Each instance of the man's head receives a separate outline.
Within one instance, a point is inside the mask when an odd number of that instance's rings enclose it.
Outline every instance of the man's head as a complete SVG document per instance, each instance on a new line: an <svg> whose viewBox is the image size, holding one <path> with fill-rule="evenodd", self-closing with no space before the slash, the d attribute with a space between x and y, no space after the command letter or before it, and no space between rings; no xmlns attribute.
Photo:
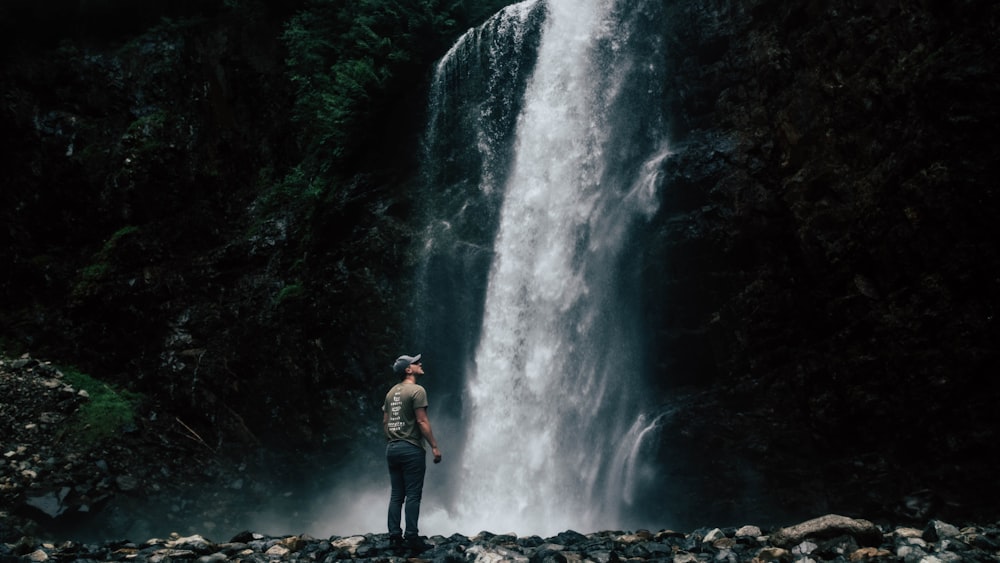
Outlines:
<svg viewBox="0 0 1000 563"><path fill-rule="evenodd" d="M402 355L396 359L392 367L394 373L402 378L412 371L411 365L420 365L421 354L414 355L416 356Z"/></svg>

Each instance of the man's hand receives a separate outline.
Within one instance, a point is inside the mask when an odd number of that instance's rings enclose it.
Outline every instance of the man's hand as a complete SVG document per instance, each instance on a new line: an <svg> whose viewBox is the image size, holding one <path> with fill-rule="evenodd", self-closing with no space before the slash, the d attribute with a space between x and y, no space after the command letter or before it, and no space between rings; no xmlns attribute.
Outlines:
<svg viewBox="0 0 1000 563"><path fill-rule="evenodd" d="M422 435L429 445L432 445L432 452L434 456L434 464L441 462L441 451L436 447L437 442L434 437L432 432L431 425L426 413L426 407L415 408L414 410L416 421Z"/></svg>

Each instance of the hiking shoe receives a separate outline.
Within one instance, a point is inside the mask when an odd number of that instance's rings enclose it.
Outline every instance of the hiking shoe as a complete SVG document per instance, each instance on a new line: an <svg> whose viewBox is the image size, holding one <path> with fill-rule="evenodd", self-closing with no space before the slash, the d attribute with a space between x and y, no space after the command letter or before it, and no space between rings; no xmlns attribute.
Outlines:
<svg viewBox="0 0 1000 563"><path fill-rule="evenodd" d="M417 554L431 549L435 547L433 544L427 543L421 536L410 536L406 538L406 546L410 549L412 553Z"/></svg>
<svg viewBox="0 0 1000 563"><path fill-rule="evenodd" d="M402 552L405 548L405 543L402 536L398 535L391 535L389 538L389 549L398 552Z"/></svg>

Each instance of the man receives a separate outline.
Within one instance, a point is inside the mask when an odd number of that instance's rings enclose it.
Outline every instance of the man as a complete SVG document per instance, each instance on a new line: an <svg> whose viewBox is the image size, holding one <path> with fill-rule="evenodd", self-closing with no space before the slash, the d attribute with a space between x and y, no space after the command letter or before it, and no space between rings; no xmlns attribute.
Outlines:
<svg viewBox="0 0 1000 563"><path fill-rule="evenodd" d="M383 407L383 431L388 441L386 455L391 485L391 494L388 509L388 528L391 546L398 549L405 545L416 551L424 550L430 547L418 536L418 521L426 464L425 441L430 444L435 463L439 463L442 457L427 415L428 400L425 390L416 380L424 375L420 353L415 356L402 355L393 363L393 371L402 379L387 392ZM405 499L405 540L400 521Z"/></svg>

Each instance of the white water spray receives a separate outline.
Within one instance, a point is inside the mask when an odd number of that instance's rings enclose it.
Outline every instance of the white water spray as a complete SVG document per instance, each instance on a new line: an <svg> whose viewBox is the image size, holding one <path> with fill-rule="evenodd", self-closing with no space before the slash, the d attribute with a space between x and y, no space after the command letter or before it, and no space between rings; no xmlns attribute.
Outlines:
<svg viewBox="0 0 1000 563"><path fill-rule="evenodd" d="M644 397L639 354L636 345L636 294L622 257L635 223L657 211L660 163L669 155L661 138L636 140L636 130L658 136L656 127L623 126L624 115L656 121L655 112L628 107L652 98L631 90L636 73L656 70L639 66L627 48L630 30L613 0L549 0L537 58L518 119L513 159L503 185L503 200L486 295L480 339L467 379L464 414L466 435L461 470L448 487L455 493L447 525L449 530L470 534L483 530L545 535L565 530L590 531L621 526L620 506L627 503L637 447L621 445L623 440L642 441ZM482 135L476 140L484 164L500 153ZM492 193L496 179L484 169L479 191ZM520 14L540 0L519 3Z"/></svg>

